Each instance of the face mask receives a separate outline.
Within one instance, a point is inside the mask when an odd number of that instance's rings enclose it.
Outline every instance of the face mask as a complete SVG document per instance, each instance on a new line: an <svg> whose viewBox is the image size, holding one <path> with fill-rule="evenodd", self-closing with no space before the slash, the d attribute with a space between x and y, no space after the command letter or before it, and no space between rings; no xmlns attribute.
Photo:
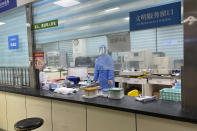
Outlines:
<svg viewBox="0 0 197 131"><path fill-rule="evenodd" d="M102 55L106 54L106 52L105 48L100 48L99 50L99 54Z"/></svg>

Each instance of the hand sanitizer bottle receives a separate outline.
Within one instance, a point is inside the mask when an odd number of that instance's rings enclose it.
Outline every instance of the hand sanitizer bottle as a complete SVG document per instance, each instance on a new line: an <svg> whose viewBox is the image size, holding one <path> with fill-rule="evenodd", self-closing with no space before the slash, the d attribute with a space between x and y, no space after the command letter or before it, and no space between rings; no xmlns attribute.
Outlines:
<svg viewBox="0 0 197 131"><path fill-rule="evenodd" d="M89 75L88 76L87 82L89 86L90 84L91 86L91 79Z"/></svg>

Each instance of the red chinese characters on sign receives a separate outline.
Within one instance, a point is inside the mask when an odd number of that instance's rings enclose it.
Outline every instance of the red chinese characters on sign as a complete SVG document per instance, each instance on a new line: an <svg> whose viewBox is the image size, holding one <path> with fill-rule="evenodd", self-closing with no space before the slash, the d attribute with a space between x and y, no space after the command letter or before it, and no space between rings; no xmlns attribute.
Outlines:
<svg viewBox="0 0 197 131"><path fill-rule="evenodd" d="M34 68L36 69L43 70L45 67L44 56L44 52L35 52L34 55Z"/></svg>

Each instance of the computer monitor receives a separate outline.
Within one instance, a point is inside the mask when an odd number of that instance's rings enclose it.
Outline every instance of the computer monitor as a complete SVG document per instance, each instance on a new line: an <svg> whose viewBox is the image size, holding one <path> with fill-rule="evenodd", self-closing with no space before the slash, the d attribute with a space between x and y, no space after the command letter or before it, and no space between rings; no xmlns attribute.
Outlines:
<svg viewBox="0 0 197 131"><path fill-rule="evenodd" d="M75 76L80 77L80 80L87 80L88 72L88 68L86 67L79 67L75 68L68 68L68 76Z"/></svg>

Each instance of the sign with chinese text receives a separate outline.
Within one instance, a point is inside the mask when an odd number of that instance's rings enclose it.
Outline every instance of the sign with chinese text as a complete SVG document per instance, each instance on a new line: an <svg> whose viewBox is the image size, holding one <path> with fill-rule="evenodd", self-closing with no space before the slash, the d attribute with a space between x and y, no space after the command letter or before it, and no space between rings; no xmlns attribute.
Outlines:
<svg viewBox="0 0 197 131"><path fill-rule="evenodd" d="M108 47L109 51L112 52L124 52L131 51L130 37L130 33L128 32L123 32L125 33L120 33L107 35Z"/></svg>
<svg viewBox="0 0 197 131"><path fill-rule="evenodd" d="M58 20L53 20L45 22L42 23L34 24L33 27L34 30L37 30L49 28L58 26Z"/></svg>
<svg viewBox="0 0 197 131"><path fill-rule="evenodd" d="M11 9L17 7L17 3L16 0L0 0L0 13L2 13L3 12Z"/></svg>
<svg viewBox="0 0 197 131"><path fill-rule="evenodd" d="M15 36L9 36L8 39L8 46L9 50L18 49L19 47L19 39L18 35L13 35Z"/></svg>
<svg viewBox="0 0 197 131"><path fill-rule="evenodd" d="M44 56L44 52L35 52L34 55L34 68L36 69L43 70L45 67Z"/></svg>
<svg viewBox="0 0 197 131"><path fill-rule="evenodd" d="M167 26L172 25L181 24L181 2L178 2L174 3L161 6L150 8L142 10L131 12L130 13L130 31L139 30L143 29L154 28L163 26Z"/></svg>

